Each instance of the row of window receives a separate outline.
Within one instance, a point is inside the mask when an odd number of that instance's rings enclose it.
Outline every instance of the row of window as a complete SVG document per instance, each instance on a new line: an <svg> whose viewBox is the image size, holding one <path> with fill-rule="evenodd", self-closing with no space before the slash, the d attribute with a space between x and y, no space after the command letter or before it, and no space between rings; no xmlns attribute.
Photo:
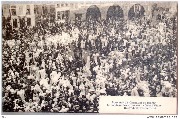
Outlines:
<svg viewBox="0 0 180 119"><path fill-rule="evenodd" d="M16 6L11 6L10 11L11 11L11 15L14 16L16 16L17 15ZM26 8L26 15L30 15L31 14L30 11L30 5L27 5ZM19 13L22 14L23 10L23 6L20 6L19 9Z"/></svg>
<svg viewBox="0 0 180 119"><path fill-rule="evenodd" d="M36 6L34 9L34 14L40 14L40 12L43 12L43 14L46 14L48 10L47 11L47 7L43 6L42 9L43 10L39 12L38 8ZM16 6L11 6L10 11L12 16L16 16L17 15L17 11ZM30 5L27 5L26 8L26 15L31 15L31 12ZM24 14L22 13L23 11L23 6L19 6L19 14ZM55 12L55 8L51 6L50 7L50 13L54 13Z"/></svg>
<svg viewBox="0 0 180 119"><path fill-rule="evenodd" d="M69 18L70 11L68 10L64 11L58 11L57 14L57 20L64 20Z"/></svg>
<svg viewBox="0 0 180 119"><path fill-rule="evenodd" d="M34 14L42 14L53 13L51 14L55 13L55 5L50 5L49 8L45 5L39 7L36 5L35 4L34 10Z"/></svg>
<svg viewBox="0 0 180 119"><path fill-rule="evenodd" d="M12 16L16 16L17 15L16 6L14 5L15 6L11 6L10 11L11 9L11 14ZM70 7L73 7L74 4L72 3L68 4L66 3L64 4L57 4L57 8L58 7L62 6L60 7L69 6L70 4ZM27 5L26 8L26 15L30 15L31 14L30 5ZM138 5L134 7L134 11L140 11L140 6ZM19 9L20 14L22 14L23 10L23 6L20 6ZM43 9L43 13L47 13L47 8L43 6L42 9ZM50 8L50 12L53 12L55 10L51 10L54 8ZM34 11L35 13L39 10L36 10L36 7Z"/></svg>
<svg viewBox="0 0 180 119"><path fill-rule="evenodd" d="M26 25L29 26L31 26L31 18L27 18L27 20L26 22L24 18L20 18L18 23L18 19L15 18L15 20L14 18L12 24L13 28L17 28L19 23L20 27L22 27Z"/></svg>
<svg viewBox="0 0 180 119"><path fill-rule="evenodd" d="M75 5L72 3L69 4L67 3L62 4L64 3L60 4L57 4L57 6L58 8L63 7L73 7Z"/></svg>

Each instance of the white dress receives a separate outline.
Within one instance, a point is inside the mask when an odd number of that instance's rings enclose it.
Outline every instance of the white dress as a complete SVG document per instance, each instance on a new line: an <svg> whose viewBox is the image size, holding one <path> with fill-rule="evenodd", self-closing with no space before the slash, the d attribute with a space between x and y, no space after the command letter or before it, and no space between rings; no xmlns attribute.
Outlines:
<svg viewBox="0 0 180 119"><path fill-rule="evenodd" d="M26 98L24 97L25 91L21 89L21 90L16 93L21 97L22 101L23 100Z"/></svg>
<svg viewBox="0 0 180 119"><path fill-rule="evenodd" d="M90 69L90 56L87 56L87 60L86 67L88 69Z"/></svg>
<svg viewBox="0 0 180 119"><path fill-rule="evenodd" d="M52 84L55 83L56 84L57 83L60 76L60 73L55 72L57 71L52 71L52 73L50 75L52 83Z"/></svg>
<svg viewBox="0 0 180 119"><path fill-rule="evenodd" d="M47 79L43 79L40 81L40 85L44 86L44 88L49 89L50 87L49 83L48 85L48 80Z"/></svg>
<svg viewBox="0 0 180 119"><path fill-rule="evenodd" d="M39 69L39 72L41 79L45 79L46 74L45 69L41 69L40 71Z"/></svg>

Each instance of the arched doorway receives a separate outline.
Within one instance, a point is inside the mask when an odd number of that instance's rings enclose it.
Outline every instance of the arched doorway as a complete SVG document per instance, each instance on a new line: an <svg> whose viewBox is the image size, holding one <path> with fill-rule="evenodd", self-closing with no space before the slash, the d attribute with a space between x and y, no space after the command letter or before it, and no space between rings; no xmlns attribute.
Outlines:
<svg viewBox="0 0 180 119"><path fill-rule="evenodd" d="M97 21L101 19L101 13L99 9L96 5L94 5L90 6L87 10L86 15L86 20L89 21Z"/></svg>
<svg viewBox="0 0 180 119"><path fill-rule="evenodd" d="M139 4L134 4L136 5L133 5L130 9L128 13L128 16L129 20L139 19L143 17L144 17L144 13L145 11L144 7Z"/></svg>
<svg viewBox="0 0 180 119"><path fill-rule="evenodd" d="M112 5L114 6L110 6L108 9L106 19L109 20L113 20L117 21L118 20L123 19L124 16L122 8L118 5Z"/></svg>

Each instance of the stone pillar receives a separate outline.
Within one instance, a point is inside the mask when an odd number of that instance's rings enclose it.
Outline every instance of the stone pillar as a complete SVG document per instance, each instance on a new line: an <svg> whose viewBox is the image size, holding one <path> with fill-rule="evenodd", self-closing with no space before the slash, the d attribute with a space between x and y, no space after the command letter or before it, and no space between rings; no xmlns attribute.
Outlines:
<svg viewBox="0 0 180 119"><path fill-rule="evenodd" d="M55 8L55 20L57 20L57 10Z"/></svg>
<svg viewBox="0 0 180 119"><path fill-rule="evenodd" d="M27 17L25 17L25 24L27 27Z"/></svg>
<svg viewBox="0 0 180 119"><path fill-rule="evenodd" d="M13 19L12 16L10 21L12 28L13 26Z"/></svg>
<svg viewBox="0 0 180 119"><path fill-rule="evenodd" d="M30 15L34 15L34 5L32 3L30 6Z"/></svg>
<svg viewBox="0 0 180 119"><path fill-rule="evenodd" d="M17 23L18 29L20 26L20 21L18 17L17 19Z"/></svg>
<svg viewBox="0 0 180 119"><path fill-rule="evenodd" d="M108 9L110 6L104 6L101 10L101 5L100 7L98 6L100 10L101 14L101 19L105 19L106 20L107 13Z"/></svg>
<svg viewBox="0 0 180 119"><path fill-rule="evenodd" d="M22 15L25 16L26 14L26 7L28 6L24 5L23 4L23 8Z"/></svg>
<svg viewBox="0 0 180 119"><path fill-rule="evenodd" d="M128 20L128 13L131 7L131 6L125 4L125 5L122 6L123 11L124 15L124 19L127 20Z"/></svg>
<svg viewBox="0 0 180 119"><path fill-rule="evenodd" d="M35 26L35 15L32 15L31 18L31 26Z"/></svg>
<svg viewBox="0 0 180 119"><path fill-rule="evenodd" d="M31 17L31 26L35 26L35 18L34 9L34 5L30 5L30 9Z"/></svg>

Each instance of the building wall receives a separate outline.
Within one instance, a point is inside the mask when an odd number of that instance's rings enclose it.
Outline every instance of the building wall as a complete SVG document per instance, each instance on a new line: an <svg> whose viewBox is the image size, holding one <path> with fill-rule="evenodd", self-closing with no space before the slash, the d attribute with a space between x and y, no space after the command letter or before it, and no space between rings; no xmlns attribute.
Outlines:
<svg viewBox="0 0 180 119"><path fill-rule="evenodd" d="M80 3L62 3L60 4L56 4L55 9L56 13L55 11L56 15L56 19L58 22L57 14L58 16L58 12L68 11L69 10L70 11L69 16L69 20L74 20L75 18L74 12L75 14L74 10L75 11L81 7L82 7Z"/></svg>
<svg viewBox="0 0 180 119"><path fill-rule="evenodd" d="M20 19L23 18L25 19L25 23L27 24L27 19L30 18L31 20L31 26L35 26L35 20L34 9L34 5L32 4L22 4L10 5L5 4L2 8L3 8L3 15L5 18L9 17L11 18L10 22L13 27L13 20L17 19L17 27L20 27ZM30 15L26 14L27 5L29 5L30 10L30 14L28 14ZM16 14L14 16L12 13L12 7L15 7Z"/></svg>
<svg viewBox="0 0 180 119"><path fill-rule="evenodd" d="M54 4L36 4L34 5L35 13L35 24L36 26L39 22L43 22L45 18L48 19L50 19L50 16L52 16L56 15L55 9L56 5ZM47 8L47 11L45 11L44 12L43 7Z"/></svg>
<svg viewBox="0 0 180 119"><path fill-rule="evenodd" d="M43 11L42 7L45 6L47 7L47 12L51 14L52 14L50 11L50 6L54 5L55 13L56 19L57 21L57 12L60 11L70 10L69 17L70 20L75 20L75 14L82 14L82 20L86 20L86 14L87 10L91 5L95 5L100 9L101 15L101 19L106 19L107 12L109 7L113 5L118 5L123 9L124 15L124 19L128 19L128 14L129 10L133 5L138 4L142 5L144 7L145 11L145 16L150 18L151 20L152 16L152 12L151 14L152 6L155 3L153 2L116 2L110 3L112 2L90 3L80 2L82 3L75 2L73 3L67 2L69 3L48 4L29 4L30 6L31 14L29 15L26 14L27 4L16 4L16 15L12 16L11 13L11 4L3 4L2 8L3 10L3 16L6 18L10 16L11 16L11 24L13 20L14 19L18 19L18 27L19 25L19 17L25 17L25 18L27 22L27 18L31 18L31 25L33 26L35 25L35 21L37 21L36 17L44 14ZM170 8L170 11L173 12L177 12L177 8L174 8L175 4L177 4L178 3L170 2L172 3L167 2L161 3L156 2L158 6L163 7ZM34 11L37 7L38 13L34 13Z"/></svg>
<svg viewBox="0 0 180 119"><path fill-rule="evenodd" d="M109 7L113 5L118 5L123 9L124 15L124 19L128 19L128 13L131 7L136 4L139 4L144 7L145 12L145 16L150 19L152 18L152 12L151 14L152 7L154 3L155 2L118 2L116 3L98 3L92 4L94 3L84 4L77 4L77 9L70 9L70 19L73 20L75 19L75 13L81 13L82 15L82 20L85 20L86 18L86 14L87 10L91 5L95 5L100 9L101 15L101 19L106 19L107 12ZM161 6L165 7L166 8L170 8L170 10L174 12L175 11L177 11L177 9L172 8L174 7L176 3L172 3L164 2L163 5L162 4L157 2L158 7L159 6Z"/></svg>
<svg viewBox="0 0 180 119"><path fill-rule="evenodd" d="M10 11L9 13L10 5L6 4L5 4L3 5L2 6L2 16L6 18L10 16Z"/></svg>
<svg viewBox="0 0 180 119"><path fill-rule="evenodd" d="M78 9L73 8L75 9L69 8L71 7L67 7L61 8L63 7L57 8L56 9L57 11L64 10L70 10L70 19L73 20L75 19L75 14L77 13L81 13L82 15L82 20L85 20L86 18L86 14L87 10L91 5L95 5L100 9L101 15L101 19L106 19L107 12L110 6L112 6L115 4L113 3L101 3L97 4L98 3L94 4L85 4L81 5L77 4L77 6L80 6L76 8ZM128 19L128 13L130 8L134 5L136 4L134 3L116 3L115 5L119 5L123 10L124 14L124 18L127 19ZM150 14L151 6L151 5L143 3L144 4L140 3L144 8L145 10L145 14L146 16L150 16L151 18L151 12Z"/></svg>

